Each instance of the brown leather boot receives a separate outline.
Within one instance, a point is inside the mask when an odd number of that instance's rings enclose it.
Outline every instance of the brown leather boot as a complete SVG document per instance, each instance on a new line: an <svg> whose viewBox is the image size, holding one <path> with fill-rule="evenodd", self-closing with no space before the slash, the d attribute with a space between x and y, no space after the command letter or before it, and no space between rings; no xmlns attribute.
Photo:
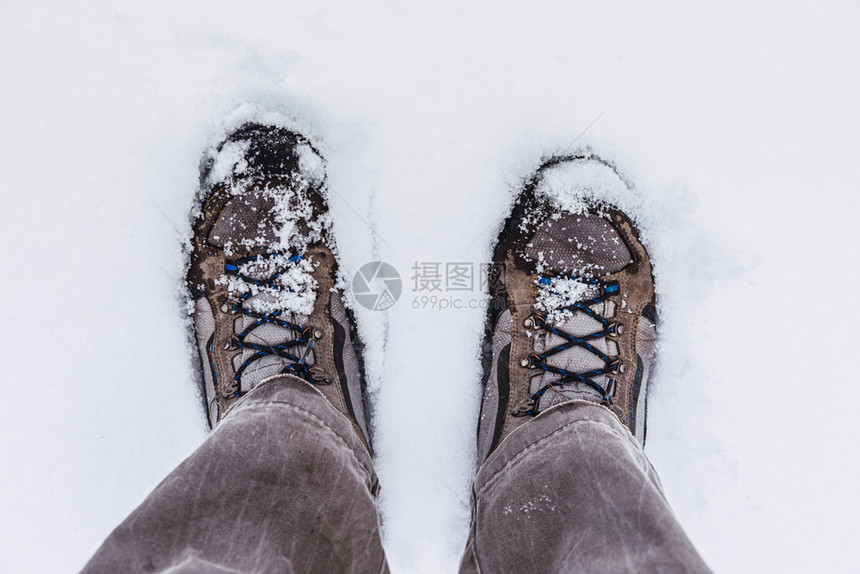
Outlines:
<svg viewBox="0 0 860 574"><path fill-rule="evenodd" d="M353 422L359 435L369 444L363 396L365 382L353 315L344 304L342 281L338 277L337 256L326 199L324 162L317 151L305 138L284 128L246 123L203 159L198 212L194 215L192 246L187 282L194 308L194 328L210 424L214 427L243 395L272 376L288 373L306 380Z"/></svg>
<svg viewBox="0 0 860 574"><path fill-rule="evenodd" d="M647 387L654 358L656 315L655 292L650 259L640 240L636 225L617 207L628 203L632 193L609 164L592 155L552 158L539 169L518 198L495 246L490 284L490 301L483 355L485 388L478 434L478 462L482 462L509 433L555 405L574 400L594 401L612 411L637 439L644 443Z"/></svg>

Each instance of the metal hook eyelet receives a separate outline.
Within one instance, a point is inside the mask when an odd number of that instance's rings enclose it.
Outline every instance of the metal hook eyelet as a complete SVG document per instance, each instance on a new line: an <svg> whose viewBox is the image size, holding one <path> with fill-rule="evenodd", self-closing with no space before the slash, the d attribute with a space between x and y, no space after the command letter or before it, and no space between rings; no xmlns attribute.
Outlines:
<svg viewBox="0 0 860 574"><path fill-rule="evenodd" d="M540 360L536 355L532 354L520 360L520 366L524 368L535 369L537 364Z"/></svg>
<svg viewBox="0 0 860 574"><path fill-rule="evenodd" d="M325 385L333 383L333 377L325 372L322 368L315 366L309 369L312 384L321 385Z"/></svg>
<svg viewBox="0 0 860 574"><path fill-rule="evenodd" d="M530 415L533 411L535 407L535 401L531 398L527 398L519 401L516 407L511 411L511 415L515 417L520 417Z"/></svg>
<svg viewBox="0 0 860 574"><path fill-rule="evenodd" d="M626 373L627 369L627 365L620 361L613 362L610 366L611 372L616 372L622 374Z"/></svg>

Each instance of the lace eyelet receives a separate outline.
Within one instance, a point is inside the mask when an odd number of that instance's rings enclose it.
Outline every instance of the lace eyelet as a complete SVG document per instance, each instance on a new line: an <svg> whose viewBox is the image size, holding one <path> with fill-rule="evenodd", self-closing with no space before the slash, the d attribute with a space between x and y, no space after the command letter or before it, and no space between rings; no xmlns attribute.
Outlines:
<svg viewBox="0 0 860 574"><path fill-rule="evenodd" d="M625 330L624 325L618 322L614 322L609 325L606 329L610 332L610 336L620 336L624 334Z"/></svg>
<svg viewBox="0 0 860 574"><path fill-rule="evenodd" d="M535 407L535 401L531 398L527 398L519 401L516 407L511 411L511 415L515 417L519 417L526 416L532 414Z"/></svg>
<svg viewBox="0 0 860 574"><path fill-rule="evenodd" d="M624 363L619 360L614 362L609 366L612 372L623 374L627 372L627 367Z"/></svg>
<svg viewBox="0 0 860 574"><path fill-rule="evenodd" d="M322 368L314 366L309 369L309 373L311 377L311 383L318 385L327 385L333 383L333 377L325 372Z"/></svg>
<svg viewBox="0 0 860 574"><path fill-rule="evenodd" d="M524 368L535 369L540 360L536 355L532 354L520 360L520 366Z"/></svg>

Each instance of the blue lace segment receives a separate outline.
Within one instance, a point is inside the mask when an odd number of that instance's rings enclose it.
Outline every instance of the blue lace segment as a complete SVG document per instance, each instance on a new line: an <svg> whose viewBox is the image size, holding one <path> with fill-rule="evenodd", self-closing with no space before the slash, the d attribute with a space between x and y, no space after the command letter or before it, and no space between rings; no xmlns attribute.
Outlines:
<svg viewBox="0 0 860 574"><path fill-rule="evenodd" d="M604 302L610 297L619 294L620 289L618 281L606 282L595 278L542 276L537 283L544 285L552 285L557 278L568 278L601 288L601 294L591 299L579 301L572 305L562 308L563 311L582 312L599 322L603 328L595 333L577 337L548 323L545 318L537 314L533 315L534 326L562 338L566 341L539 354L532 354L528 356L529 366L559 375L558 379L549 383L533 394L528 402L529 408L520 414L534 416L538 414L536 407L541 396L551 388L577 382L589 386L600 394L604 403L611 404L615 381L611 378L605 388L594 380L595 377L617 373L621 362L616 361L592 345L590 341L617 335L619 325L610 321L592 309L593 305ZM574 372L551 365L547 362L550 357L574 347L582 347L604 362L604 367L582 372Z"/></svg>
<svg viewBox="0 0 860 574"><path fill-rule="evenodd" d="M236 301L229 301L232 312L256 319L253 323L232 338L231 343L235 348L250 349L257 351L241 364L233 377L236 390L227 397L239 397L245 394L241 389L241 378L246 369L255 362L266 356L276 355L286 360L287 364L281 369L280 373L290 373L309 381L311 380L310 368L306 361L313 343L312 329L281 319L281 310L270 313L261 313L245 308L244 302L253 295L249 292L244 294ZM226 260L224 268L225 272L247 283L277 291L282 287L274 282L285 272L280 270L262 281L243 274L240 270L246 264L280 256L279 254L271 253L257 256L250 256L234 260ZM246 341L248 336L263 324L272 324L295 333L296 337L274 345L267 345ZM305 258L301 253L288 258L289 263L296 263ZM307 345L300 357L290 351L303 345Z"/></svg>

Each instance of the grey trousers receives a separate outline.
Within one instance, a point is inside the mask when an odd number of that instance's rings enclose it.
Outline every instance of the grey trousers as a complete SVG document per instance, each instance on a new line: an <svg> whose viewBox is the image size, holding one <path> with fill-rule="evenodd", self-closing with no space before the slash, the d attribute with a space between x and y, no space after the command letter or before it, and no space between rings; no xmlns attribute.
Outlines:
<svg viewBox="0 0 860 574"><path fill-rule="evenodd" d="M196 452L171 473L107 539L82 571L86 573L186 573L387 572L374 495L377 483L370 456L347 419L308 383L286 374L269 380L244 397ZM679 525L664 496L657 475L628 431L603 407L579 401L553 407L507 437L479 470L472 490L472 524L460 572L709 572Z"/></svg>

